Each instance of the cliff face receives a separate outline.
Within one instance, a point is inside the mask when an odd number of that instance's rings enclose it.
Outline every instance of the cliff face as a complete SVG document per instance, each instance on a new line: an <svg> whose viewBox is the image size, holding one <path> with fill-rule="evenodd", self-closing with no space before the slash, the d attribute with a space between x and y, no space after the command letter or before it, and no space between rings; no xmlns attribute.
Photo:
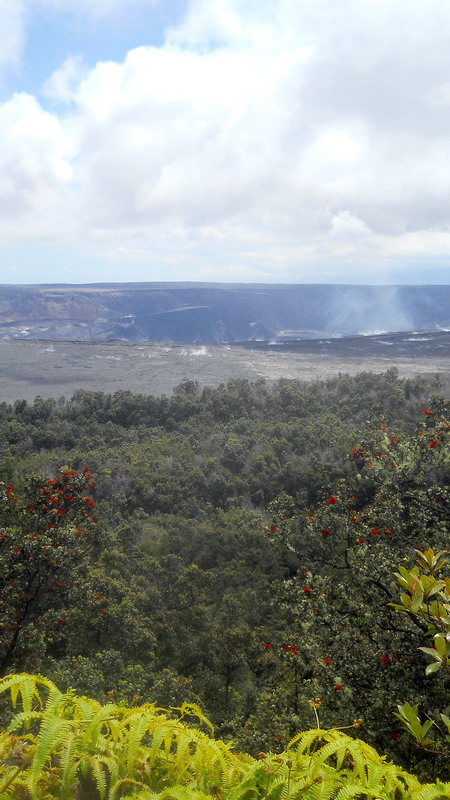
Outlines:
<svg viewBox="0 0 450 800"><path fill-rule="evenodd" d="M0 338L96 341L162 341L210 344L252 341L280 341L403 330L436 330L450 328L450 286L371 286L165 283L17 286L0 286Z"/></svg>

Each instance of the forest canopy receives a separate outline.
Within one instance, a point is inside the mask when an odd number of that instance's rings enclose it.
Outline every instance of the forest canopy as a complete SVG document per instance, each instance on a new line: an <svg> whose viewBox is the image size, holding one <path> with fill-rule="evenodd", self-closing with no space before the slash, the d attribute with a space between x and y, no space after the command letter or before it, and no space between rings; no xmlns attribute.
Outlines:
<svg viewBox="0 0 450 800"><path fill-rule="evenodd" d="M423 780L449 779L445 717L448 700L448 660L444 651L438 668L430 670L430 636L445 637L446 584L437 583L445 573L450 505L448 436L450 428L448 387L438 379L399 379L394 369L380 375L365 373L312 383L233 380L217 388L202 388L194 381L183 382L170 397L78 391L69 399L0 404L0 675L42 674L66 693L70 687L100 703L155 704L167 709L193 703L211 720L217 737L254 757L260 752L282 753L299 730L344 728ZM414 596L417 580L407 581L418 554L442 552L440 567L431 573L442 628L429 628L427 595ZM413 725L423 723L422 708L430 721L428 736L414 736ZM408 701L417 710L409 720L397 711ZM426 582L423 563L419 581Z"/></svg>

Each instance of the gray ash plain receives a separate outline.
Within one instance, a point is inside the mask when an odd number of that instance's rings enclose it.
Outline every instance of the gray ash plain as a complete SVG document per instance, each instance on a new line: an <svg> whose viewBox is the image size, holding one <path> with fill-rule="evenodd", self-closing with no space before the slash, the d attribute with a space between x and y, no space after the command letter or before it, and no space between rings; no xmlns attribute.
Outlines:
<svg viewBox="0 0 450 800"><path fill-rule="evenodd" d="M69 399L78 388L111 393L118 391L158 395L170 394L175 386L188 379L197 380L201 386L208 385L216 386L232 378L245 378L251 381L261 378L272 381L284 378L311 381L346 373L352 375L362 372L383 372L395 366L401 377L440 375L447 379L450 368L450 331L400 333L284 342L271 345L266 342L247 342L230 345L220 345L110 342L96 343L69 341L51 341L10 340L0 341L0 402L11 403L19 399L31 401L37 396Z"/></svg>

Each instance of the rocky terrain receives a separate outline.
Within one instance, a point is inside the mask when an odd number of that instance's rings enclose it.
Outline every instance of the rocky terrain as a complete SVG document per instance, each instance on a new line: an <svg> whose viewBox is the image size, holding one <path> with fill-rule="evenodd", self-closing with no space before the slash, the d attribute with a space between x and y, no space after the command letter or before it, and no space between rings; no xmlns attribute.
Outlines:
<svg viewBox="0 0 450 800"><path fill-rule="evenodd" d="M450 366L450 334L431 333L426 335L404 334L374 337L368 336L278 344L248 343L244 345L209 345L109 342L104 343L9 340L0 341L0 402L13 402L18 399L32 400L37 396L70 398L77 389L109 392L126 391L155 395L170 394L176 385L187 379L197 380L200 385L217 385L231 378L245 378L252 381L263 378L269 381L285 378L309 381L347 373L353 375L364 371L383 372L395 366L400 376L439 375L446 381Z"/></svg>
<svg viewBox="0 0 450 800"><path fill-rule="evenodd" d="M68 340L94 342L110 341L191 343L208 345L250 341L284 341L354 335L391 331L423 331L450 328L450 286L374 286L308 285L159 283L137 284L121 284L82 285L0 286L0 339L24 339L62 341Z"/></svg>

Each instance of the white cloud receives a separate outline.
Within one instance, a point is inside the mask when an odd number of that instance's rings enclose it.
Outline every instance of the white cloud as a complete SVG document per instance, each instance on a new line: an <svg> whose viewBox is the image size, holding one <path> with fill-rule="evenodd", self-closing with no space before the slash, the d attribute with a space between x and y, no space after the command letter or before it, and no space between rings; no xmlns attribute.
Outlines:
<svg viewBox="0 0 450 800"><path fill-rule="evenodd" d="M61 203L61 193L71 180L72 174L70 141L56 118L41 108L32 96L18 93L9 101L0 105L0 213L1 227L6 236L12 234L21 239L24 234L24 218L28 221L38 236L56 224L57 217L54 212Z"/></svg>
<svg viewBox="0 0 450 800"><path fill-rule="evenodd" d="M68 57L64 62L45 82L42 88L43 95L55 101L65 103L70 103L73 98L79 83L86 72L83 63L82 55Z"/></svg>
<svg viewBox="0 0 450 800"><path fill-rule="evenodd" d="M388 1L336 0L192 0L188 13L177 27L172 27L163 46L133 48L122 63L105 62L86 72L80 60L69 59L50 77L44 88L49 98L68 104L65 113L44 111L33 97L18 95L0 107L0 232L17 235L20 226L11 226L11 216L27 221L27 230L58 240L59 235L111 257L145 259L145 254L180 263L180 271L198 264L198 276L220 262L224 271L246 269L248 275L292 275L303 263L313 270L322 263L339 271L344 256L364 264L401 257L425 244L437 256L448 243L450 176L450 142L448 135L450 4L445 0ZM73 0L32 0L66 11L76 9ZM112 13L120 0L97 0L95 12ZM91 2L77 0L77 11L86 11Z"/></svg>

